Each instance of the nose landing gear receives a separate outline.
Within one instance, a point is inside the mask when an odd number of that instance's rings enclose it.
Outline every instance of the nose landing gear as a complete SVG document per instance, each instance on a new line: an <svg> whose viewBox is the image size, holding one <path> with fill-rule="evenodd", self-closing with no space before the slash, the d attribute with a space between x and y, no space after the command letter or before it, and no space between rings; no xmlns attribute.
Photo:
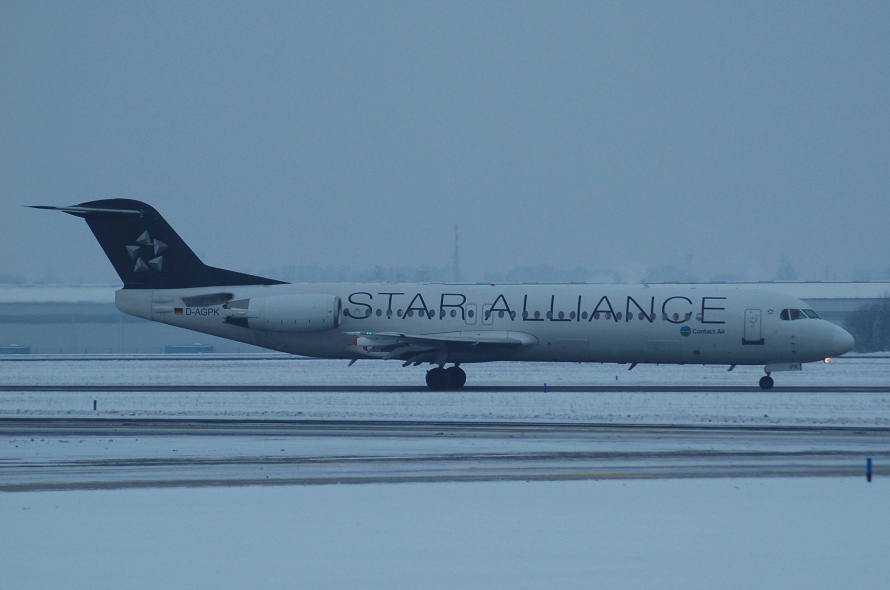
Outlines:
<svg viewBox="0 0 890 590"><path fill-rule="evenodd" d="M771 389L774 385L774 381L768 372L767 374L760 379L759 384L762 389L767 390Z"/></svg>
<svg viewBox="0 0 890 590"><path fill-rule="evenodd" d="M466 373L459 366L455 365L446 369L442 366L431 369L426 373L426 382L429 388L433 390L457 390L464 386L466 379Z"/></svg>

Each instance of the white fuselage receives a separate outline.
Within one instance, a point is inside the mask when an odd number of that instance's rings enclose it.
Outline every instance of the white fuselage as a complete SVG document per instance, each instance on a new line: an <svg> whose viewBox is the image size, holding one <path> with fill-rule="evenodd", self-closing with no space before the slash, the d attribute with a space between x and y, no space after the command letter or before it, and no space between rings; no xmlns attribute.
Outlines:
<svg viewBox="0 0 890 590"><path fill-rule="evenodd" d="M537 284L480 285L474 284L349 284L294 284L151 290L120 290L116 296L117 307L127 314L288 353L325 358L387 358L359 340L359 334L394 334L420 338L480 339L481 345L449 349L435 361L463 363L506 360L632 363L760 364L811 362L844 353L853 344L847 332L819 318L781 319L781 310L807 308L795 297L763 291L703 285L680 287L650 287L645 285ZM248 327L231 322L234 312L226 303L270 297L295 296L295 300L318 295L336 296L343 305L336 322L318 331L291 331L279 328ZM489 336L522 343L515 346L484 345Z"/></svg>

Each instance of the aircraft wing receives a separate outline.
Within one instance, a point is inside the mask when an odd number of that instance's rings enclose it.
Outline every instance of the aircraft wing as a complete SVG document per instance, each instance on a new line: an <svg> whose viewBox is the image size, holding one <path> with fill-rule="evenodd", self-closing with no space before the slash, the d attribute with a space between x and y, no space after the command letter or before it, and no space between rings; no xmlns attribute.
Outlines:
<svg viewBox="0 0 890 590"><path fill-rule="evenodd" d="M445 363L449 353L492 347L503 348L530 346L538 342L537 338L524 332L506 331L462 331L416 335L393 332L349 332L355 337L354 344L364 355L376 358L403 360L405 365L424 362L436 362Z"/></svg>

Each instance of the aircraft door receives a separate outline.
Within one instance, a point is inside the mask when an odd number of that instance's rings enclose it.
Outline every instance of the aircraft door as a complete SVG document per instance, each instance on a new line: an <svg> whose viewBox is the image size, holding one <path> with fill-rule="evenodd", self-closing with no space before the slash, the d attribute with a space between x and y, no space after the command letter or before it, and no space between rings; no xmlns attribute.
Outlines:
<svg viewBox="0 0 890 590"><path fill-rule="evenodd" d="M762 315L762 310L758 309L747 309L745 313L743 345L760 345L764 344L764 340L762 336L762 327L761 323Z"/></svg>
<svg viewBox="0 0 890 590"><path fill-rule="evenodd" d="M465 320L467 324L474 325L476 324L477 307L476 304L467 304L466 307Z"/></svg>

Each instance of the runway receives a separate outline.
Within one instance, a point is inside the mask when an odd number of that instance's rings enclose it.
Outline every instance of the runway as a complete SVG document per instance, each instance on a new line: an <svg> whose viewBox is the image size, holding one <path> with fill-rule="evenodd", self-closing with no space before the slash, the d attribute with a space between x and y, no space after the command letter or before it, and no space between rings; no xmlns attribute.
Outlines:
<svg viewBox="0 0 890 590"><path fill-rule="evenodd" d="M497 437L501 436L598 438L607 435L623 434L638 437L648 436L685 438L698 434L717 437L767 434L818 437L837 435L847 437L857 435L890 436L890 427L784 426L709 426L584 423L464 421L324 420L167 419L120 418L0 418L0 436L40 435L49 437L82 435L95 436L119 435L136 436L180 435L185 436L325 436L338 437L352 435L367 437L460 436Z"/></svg>
<svg viewBox="0 0 890 590"><path fill-rule="evenodd" d="M361 483L639 479L865 477L866 458L872 458L875 478L886 474L890 460L890 389L886 377L890 359L846 359L796 374L782 375L774 389L765 392L757 386L757 368L647 366L634 369L603 365L494 363L473 368L474 381L459 391L432 392L422 385L423 369L411 370L384 363L360 363L350 368L338 361L305 361L283 358L246 358L218 355L188 362L178 358L40 359L4 362L0 394L0 491Z"/></svg>
<svg viewBox="0 0 890 590"><path fill-rule="evenodd" d="M85 385L71 384L49 385L24 385L0 385L0 393L15 392L39 393L44 392L180 393L196 392L207 393L417 393L430 394L430 389L424 385L334 385L322 384L270 385L174 384L157 385L145 384ZM540 392L557 393L735 393L764 391L756 384L742 385L641 385L637 384L621 385L512 385L466 386L460 389L460 393L536 393ZM890 393L890 385L878 385L775 386L769 393L868 393L879 394Z"/></svg>
<svg viewBox="0 0 890 590"><path fill-rule="evenodd" d="M0 461L0 491L14 491L172 487L440 482L759 477L865 477L865 458L873 458L876 476L890 474L890 428L790 427L692 427L684 426L478 422L324 421L276 420L0 419L0 434L10 452Z"/></svg>

